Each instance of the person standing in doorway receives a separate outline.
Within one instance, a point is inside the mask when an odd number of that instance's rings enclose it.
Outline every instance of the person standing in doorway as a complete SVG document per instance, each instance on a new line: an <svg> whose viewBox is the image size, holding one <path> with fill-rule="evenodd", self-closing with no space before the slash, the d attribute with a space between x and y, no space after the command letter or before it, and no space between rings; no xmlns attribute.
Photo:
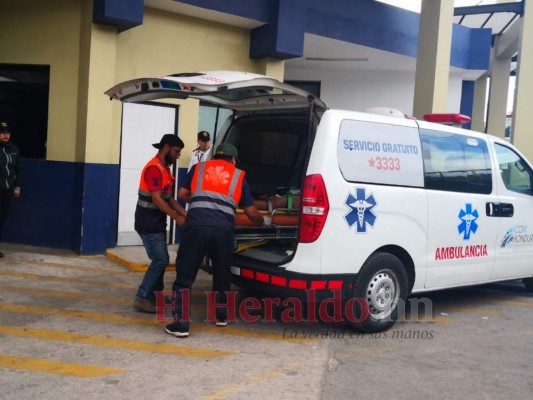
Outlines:
<svg viewBox="0 0 533 400"><path fill-rule="evenodd" d="M198 147L193 150L191 158L188 169L188 173L191 169L191 168L199 162L208 161L211 151L211 141L209 132L205 131L200 131L197 135L197 141Z"/></svg>
<svg viewBox="0 0 533 400"><path fill-rule="evenodd" d="M151 262L137 291L133 306L136 311L148 313L156 313L155 293L164 289L164 274L169 262L166 233L166 224L167 216L171 217L180 227L184 224L187 213L173 197L173 191L175 179L171 174L170 166L175 164L178 159L184 146L183 141L177 136L173 134L165 134L158 143L152 144L159 152L146 164L142 171L139 185L138 198L135 214L135 229L141 238L147 254Z"/></svg>
<svg viewBox="0 0 533 400"><path fill-rule="evenodd" d="M189 322L188 317L190 306L190 291L195 280L203 257L208 253L213 262L213 289L216 293L217 304L224 304L227 300L227 293L230 289L230 260L234 249L235 225L234 219L237 206L241 207L248 218L258 226L264 225L265 219L254 206L254 201L243 171L235 167L238 157L237 149L228 142L217 147L213 160L198 163L190 171L184 186L179 188L179 197L189 203L189 213L184 227L182 240L178 250L176 262L176 277L172 289L176 296L173 310L175 322L166 326L165 331L179 338L189 337ZM222 327L227 325L227 310L222 306L215 311L216 325Z"/></svg>
<svg viewBox="0 0 533 400"><path fill-rule="evenodd" d="M11 137L12 131L6 121L0 121L0 242L2 239L2 234L4 226L8 213L12 197L20 197L20 177L22 169L22 161L18 147L10 141ZM5 256L0 250L0 259Z"/></svg>

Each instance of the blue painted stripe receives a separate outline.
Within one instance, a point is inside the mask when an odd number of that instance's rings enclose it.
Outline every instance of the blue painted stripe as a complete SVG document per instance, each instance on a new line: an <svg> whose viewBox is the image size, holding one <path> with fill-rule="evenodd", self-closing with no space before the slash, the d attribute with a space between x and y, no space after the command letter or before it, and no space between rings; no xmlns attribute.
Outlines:
<svg viewBox="0 0 533 400"><path fill-rule="evenodd" d="M4 231L4 240L14 243L55 248L70 249L81 254L103 254L106 249L116 246L119 184L118 186L119 165L90 164L24 159L23 164L24 171L21 184L22 190L21 197L12 201L12 205Z"/></svg>
<svg viewBox="0 0 533 400"><path fill-rule="evenodd" d="M308 5L306 32L327 37L408 56L415 57L417 52L419 21L419 14L373 1L359 1L339 0L332 3L319 0L310 0Z"/></svg>
<svg viewBox="0 0 533 400"><path fill-rule="evenodd" d="M453 66L465 69L483 70L487 70L489 66L492 35L491 30L487 29L472 29L457 25L454 25L452 33L452 47L450 63Z"/></svg>
<svg viewBox="0 0 533 400"><path fill-rule="evenodd" d="M121 32L139 25L143 23L144 5L144 0L93 0L93 22L114 26Z"/></svg>
<svg viewBox="0 0 533 400"><path fill-rule="evenodd" d="M304 35L306 23L306 5L307 0L279 0L279 4L274 10L275 17L272 22L255 29L251 31L250 58L254 58L273 57L283 59L295 58L303 56L304 42ZM299 14L294 10L300 10Z"/></svg>
<svg viewBox="0 0 533 400"><path fill-rule="evenodd" d="M81 205L79 195L75 189L78 182L82 182L83 169L81 164L38 160L25 160L23 162L23 171L21 186L21 197L13 200L4 232L4 240L15 243L48 247L70 249L74 250L74 244L75 236L79 237Z"/></svg>
<svg viewBox="0 0 533 400"><path fill-rule="evenodd" d="M338 0L327 2L320 0L227 0L223 1L201 0L174 0L178 2L258 21L266 24L252 31L250 50L250 58L274 57L284 59L302 56L304 36L305 32L395 53L416 58L418 44L419 14L372 0ZM488 33L483 34L471 33L469 28L458 29L455 25L452 42L451 66L467 69L487 69L489 64L490 41L486 42ZM142 24L144 8L143 0L93 0L93 22L114 25L120 31ZM501 11L523 12L523 3L509 3L498 5L491 5ZM458 12L469 13L473 10L465 8ZM474 8L479 12L483 6L479 6Z"/></svg>
<svg viewBox="0 0 533 400"><path fill-rule="evenodd" d="M107 248L115 247L117 240L118 216L119 192L119 178L120 170L119 165L99 164L89 164L84 164L84 172L82 202L83 206L82 211L82 227L81 231L79 252L86 255L93 254L103 254Z"/></svg>
<svg viewBox="0 0 533 400"><path fill-rule="evenodd" d="M472 117L473 111L474 94L475 86L475 81L462 81L462 89L460 107L460 113L467 116ZM471 129L471 122L462 126L465 129Z"/></svg>

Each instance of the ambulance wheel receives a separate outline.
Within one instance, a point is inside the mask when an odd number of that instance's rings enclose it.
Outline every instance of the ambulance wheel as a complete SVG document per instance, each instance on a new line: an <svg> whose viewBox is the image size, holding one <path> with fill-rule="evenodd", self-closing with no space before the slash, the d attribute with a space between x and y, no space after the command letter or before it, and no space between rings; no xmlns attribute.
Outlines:
<svg viewBox="0 0 533 400"><path fill-rule="evenodd" d="M393 326L398 316L398 306L404 307L408 293L408 280L406 271L401 261L394 255L382 252L374 254L365 262L355 280L351 294L345 305L345 320L356 329L363 332L383 332Z"/></svg>
<svg viewBox="0 0 533 400"><path fill-rule="evenodd" d="M524 283L525 287L528 292L533 292L533 278L523 278L522 281Z"/></svg>

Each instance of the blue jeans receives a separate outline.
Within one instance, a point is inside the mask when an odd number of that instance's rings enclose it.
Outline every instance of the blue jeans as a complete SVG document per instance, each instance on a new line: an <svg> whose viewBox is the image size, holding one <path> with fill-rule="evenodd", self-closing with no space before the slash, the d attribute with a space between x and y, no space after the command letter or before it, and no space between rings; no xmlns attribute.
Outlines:
<svg viewBox="0 0 533 400"><path fill-rule="evenodd" d="M135 296L143 298L147 298L155 304L155 292L164 290L164 283L163 281L165 270L169 263L169 258L166 240L166 233L162 232L163 233L145 234L139 234L151 263L148 268Z"/></svg>

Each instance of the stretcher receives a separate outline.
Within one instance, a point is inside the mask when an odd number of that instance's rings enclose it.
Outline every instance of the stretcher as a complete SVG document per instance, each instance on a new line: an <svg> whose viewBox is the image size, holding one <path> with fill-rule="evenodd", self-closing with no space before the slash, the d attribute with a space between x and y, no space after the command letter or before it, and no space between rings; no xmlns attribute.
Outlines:
<svg viewBox="0 0 533 400"><path fill-rule="evenodd" d="M238 209L235 218L235 240L236 238L235 252L240 252L247 249L264 245L276 241L288 239L292 240L297 237L298 228L299 214L297 210L277 209L273 210L272 213L263 210L259 211L263 215L271 217L272 223L270 226L255 226L247 217L241 209Z"/></svg>
<svg viewBox="0 0 533 400"><path fill-rule="evenodd" d="M254 199L254 204L261 214L271 218L271 225L267 226L257 226L251 221L247 217L242 209L237 209L235 217L236 238L235 249L235 254L252 248L280 242L286 240L294 240L297 236L299 220L300 195L288 193L287 195L270 197L268 198Z"/></svg>
<svg viewBox="0 0 533 400"><path fill-rule="evenodd" d="M289 191L284 195L276 195L276 196L254 199L254 204L261 214L271 217L271 222L273 226L297 227L299 218L300 196ZM238 209L235 218L235 223L236 227L252 227L255 225L246 216L242 210Z"/></svg>
<svg viewBox="0 0 533 400"><path fill-rule="evenodd" d="M300 195L289 192L285 195L280 196L278 195L274 196L260 199L254 199L254 204L258 210L266 210L272 212L276 209L297 210L300 208Z"/></svg>
<svg viewBox="0 0 533 400"><path fill-rule="evenodd" d="M284 210L279 212L277 208L276 210L270 214L267 212L260 212L265 215L271 215L272 226L289 226L298 227L299 214L295 211L288 212ZM237 210L235 217L235 227L253 227L255 226L253 222L249 220L242 210Z"/></svg>

